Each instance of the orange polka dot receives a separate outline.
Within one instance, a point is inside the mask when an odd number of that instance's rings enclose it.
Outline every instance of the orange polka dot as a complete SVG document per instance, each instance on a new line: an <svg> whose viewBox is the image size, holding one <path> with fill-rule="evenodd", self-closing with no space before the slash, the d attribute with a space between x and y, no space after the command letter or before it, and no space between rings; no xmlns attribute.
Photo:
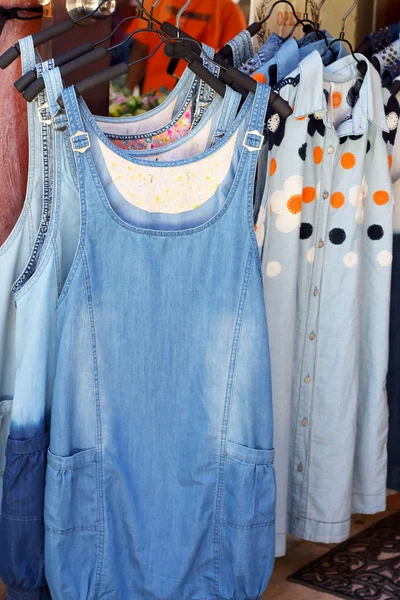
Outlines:
<svg viewBox="0 0 400 600"><path fill-rule="evenodd" d="M393 159L391 155L388 155L388 159L389 169L393 168L392 167Z"/></svg>
<svg viewBox="0 0 400 600"><path fill-rule="evenodd" d="M306 118L306 114L305 116L296 117L296 120L302 121L303 120Z"/></svg>
<svg viewBox="0 0 400 600"><path fill-rule="evenodd" d="M344 153L341 159L341 164L344 169L351 169L355 166L356 162L356 159L353 153L347 152L348 153Z"/></svg>
<svg viewBox="0 0 400 600"><path fill-rule="evenodd" d="M333 208L339 208L344 205L345 199L344 195L340 192L336 192L332 194L331 199L331 204Z"/></svg>
<svg viewBox="0 0 400 600"><path fill-rule="evenodd" d="M257 224L254 224L254 231L256 232L258 228Z"/></svg>
<svg viewBox="0 0 400 600"><path fill-rule="evenodd" d="M314 150L314 160L315 164L319 164L322 162L323 156L323 151L321 147L320 146L316 146Z"/></svg>
<svg viewBox="0 0 400 600"><path fill-rule="evenodd" d="M384 205L388 203L390 199L390 197L389 193L383 190L378 190L378 191L374 193L373 198L374 202L379 206Z"/></svg>
<svg viewBox="0 0 400 600"><path fill-rule="evenodd" d="M302 201L306 203L310 203L314 200L316 196L316 192L315 188L311 187L307 187L303 189L302 197Z"/></svg>
<svg viewBox="0 0 400 600"><path fill-rule="evenodd" d="M332 95L332 99L333 107L336 109L340 107L342 102L342 95L339 91L335 91Z"/></svg>
<svg viewBox="0 0 400 600"><path fill-rule="evenodd" d="M256 74L252 75L252 78L256 81L263 84L266 84L267 82L265 75L262 73L254 73Z"/></svg>
<svg viewBox="0 0 400 600"><path fill-rule="evenodd" d="M272 158L270 164L270 176L272 176L276 173L277 167L277 162L275 158Z"/></svg>
<svg viewBox="0 0 400 600"><path fill-rule="evenodd" d="M301 210L302 202L302 195L298 194L290 197L287 204L288 210L294 214L298 214Z"/></svg>

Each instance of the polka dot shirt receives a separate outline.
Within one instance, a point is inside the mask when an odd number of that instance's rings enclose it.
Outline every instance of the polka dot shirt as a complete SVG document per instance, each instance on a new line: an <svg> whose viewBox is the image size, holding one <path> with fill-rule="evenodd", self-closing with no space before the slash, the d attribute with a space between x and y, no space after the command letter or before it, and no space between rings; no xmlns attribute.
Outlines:
<svg viewBox="0 0 400 600"><path fill-rule="evenodd" d="M387 414L385 388L388 348L388 333L393 227L393 203L390 171L391 155L399 118L399 106L382 87L379 75L369 63L363 78L353 57L345 57L325 68L317 51L301 61L299 68L277 86L277 91L294 109L293 115L277 128L272 114L269 123L269 181L257 219L256 232L261 255L271 350L276 452L281 457L278 472L278 506L287 508L289 533L295 537L322 542L338 542L349 537L351 512L374 513L386 507L385 437L387 432Z"/></svg>

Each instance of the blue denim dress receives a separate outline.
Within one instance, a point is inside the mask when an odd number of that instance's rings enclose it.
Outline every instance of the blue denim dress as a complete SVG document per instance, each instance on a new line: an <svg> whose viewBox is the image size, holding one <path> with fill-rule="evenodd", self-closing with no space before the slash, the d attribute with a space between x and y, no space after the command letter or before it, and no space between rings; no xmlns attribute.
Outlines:
<svg viewBox="0 0 400 600"><path fill-rule="evenodd" d="M7 582L12 588L13 598L22 598L26 593L31 598L39 598L43 581L41 543L43 483L34 478L44 467L44 459L49 437L50 401L52 397L54 365L52 361L56 341L54 337L57 298L62 295L66 276L70 276L74 268L68 273L65 266L72 257L70 240L63 240L60 231L69 231L71 214L67 204L77 201L76 176L72 169L74 159L67 132L55 131L55 147L58 158L54 166L53 208L50 226L52 232L47 236L40 260L26 284L16 288L22 357L21 364L26 367L20 370L22 376L17 379L16 397L21 400L13 414L11 436L8 447L10 457L13 452L16 460L10 463L10 481L20 469L25 470L25 478L19 478L29 487L29 491L22 489L13 489L6 509L14 519L2 522L1 535L12 549L8 556L4 556L1 564L2 574L7 572ZM26 395L26 384L33 376L37 383L31 391L31 401L27 407L23 400ZM48 90L51 115L54 122L59 116L52 112L59 89ZM266 526L269 517L260 528L250 525L249 529L263 529L273 539L273 524ZM114 148L106 138L98 142L109 146L117 155L125 157L130 154ZM259 449L269 449L262 459L272 460L270 439ZM31 360L38 345L43 349L40 362ZM30 503L21 507L18 500L27 492L31 499ZM49 80L57 81L57 69L44 76ZM214 147L205 154L212 155L222 143L218 138ZM269 389L266 388L267 416L270 420L269 403ZM268 564L265 573L265 587L272 565ZM72 597L86 597L80 588ZM267 467L268 476L273 478L272 467ZM248 138L247 147L254 142L251 134ZM267 541L273 557L273 542ZM86 115L84 105L80 102L82 113ZM235 135L230 126L229 139ZM274 506L270 507L273 522ZM33 307L39 311L33 317ZM177 164L192 163L194 159ZM93 132L97 127L92 119ZM252 157L259 153L249 151ZM45 355L49 357L48 364L44 359ZM265 374L269 381L269 369ZM51 531L51 526L47 526L47 532ZM64 598L62 590L57 592ZM169 214L172 219L177 215ZM234 572L241 571L239 566ZM274 493L272 488L272 505Z"/></svg>
<svg viewBox="0 0 400 600"><path fill-rule="evenodd" d="M190 600L194 598L251 600L261 596L268 582L274 559L275 483L272 465L272 420L268 340L260 266L252 214L254 179L269 93L267 86L259 86L255 98L250 97L222 142L199 157L175 162L128 161L118 150L112 149L117 176L92 125L94 119L81 111L72 88L63 92L80 188L81 228L74 262L57 302L56 364L45 496L45 572L53 598L113 598ZM172 181L185 197L186 211L170 210ZM130 186L116 188L120 177L133 177ZM163 190L159 212L154 211L157 191ZM141 196L140 205L131 197L133 189Z"/></svg>
<svg viewBox="0 0 400 600"><path fill-rule="evenodd" d="M39 226L42 210L42 154L48 131L47 125L40 123L38 112L38 102L32 102L28 107L29 171L26 196L23 209L17 223L0 249L0 381L0 501L2 494L2 482L5 465L5 446L9 431L15 375L15 308L11 291L11 287L28 262ZM31 36L20 40L22 67L22 74L36 68L37 58Z"/></svg>

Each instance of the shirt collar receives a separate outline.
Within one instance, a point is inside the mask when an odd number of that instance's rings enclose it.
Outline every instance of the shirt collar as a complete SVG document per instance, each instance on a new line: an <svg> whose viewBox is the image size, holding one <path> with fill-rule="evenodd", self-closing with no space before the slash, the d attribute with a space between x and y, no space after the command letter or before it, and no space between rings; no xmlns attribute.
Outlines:
<svg viewBox="0 0 400 600"><path fill-rule="evenodd" d="M301 117L321 111L326 111L327 106L324 91L324 81L337 82L345 82L352 79L356 80L358 72L356 62L353 56L346 56L324 68L321 56L316 50L299 63L300 79L294 115L296 117ZM382 96L382 87L379 75L369 62L361 55L355 55L360 60L364 60L367 64L367 71L360 89L359 98L353 109L352 118L344 124L341 128L344 135L359 135L366 132L368 120L381 130L387 131L387 126Z"/></svg>

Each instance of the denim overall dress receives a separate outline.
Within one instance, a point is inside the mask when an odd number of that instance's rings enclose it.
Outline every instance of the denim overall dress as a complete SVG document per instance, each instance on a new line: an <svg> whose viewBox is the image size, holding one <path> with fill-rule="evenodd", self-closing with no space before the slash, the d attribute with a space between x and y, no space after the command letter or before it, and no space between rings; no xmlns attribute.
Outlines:
<svg viewBox="0 0 400 600"><path fill-rule="evenodd" d="M63 92L80 189L81 224L75 258L57 301L56 359L45 494L45 572L53 599L126 598L133 600L229 600L251 600L260 598L270 578L274 557L275 481L273 469L271 390L268 339L259 257L253 222L253 198L255 174L269 94L268 86L259 85L255 97L249 97L223 140L195 158L171 162L128 159L114 148L115 174L106 147L96 135L92 118L81 110L72 87ZM126 187L115 185L123 179L131 182Z"/></svg>
<svg viewBox="0 0 400 600"><path fill-rule="evenodd" d="M43 569L43 495L45 456L49 441L48 433L54 376L56 309L57 299L61 293L74 256L74 229L80 215L76 218L73 207L79 204L76 173L71 171L74 159L67 131L54 131L56 160L53 166L53 201L49 227L51 231L42 240L43 249L39 260L14 287L19 319L19 372L16 389L16 401L8 444L8 455L9 459L8 480L10 489L5 508L9 519L2 518L0 534L10 551L0 559L1 573L12 591L14 598L40 599L44 582ZM63 85L57 68L44 74L48 96L49 110L53 124L63 129L65 125L65 116L57 114L59 107L56 101ZM232 127L227 114L234 115L233 106L237 106L237 99L233 93L231 103L224 102L225 127ZM119 156L151 156L151 152L127 153L110 145ZM19 501L27 496L31 499L28 504ZM219 147L221 138L217 138L214 150ZM79 107L85 115L85 107L82 101ZM217 127L224 126L222 116ZM83 592L78 591L75 596L80 598ZM36 351L39 346L42 350L39 356ZM189 145L192 132L185 143ZM36 386L27 385L34 380ZM29 404L25 400L29 393ZM163 149L168 155L168 147ZM94 131L96 126L92 118Z"/></svg>

